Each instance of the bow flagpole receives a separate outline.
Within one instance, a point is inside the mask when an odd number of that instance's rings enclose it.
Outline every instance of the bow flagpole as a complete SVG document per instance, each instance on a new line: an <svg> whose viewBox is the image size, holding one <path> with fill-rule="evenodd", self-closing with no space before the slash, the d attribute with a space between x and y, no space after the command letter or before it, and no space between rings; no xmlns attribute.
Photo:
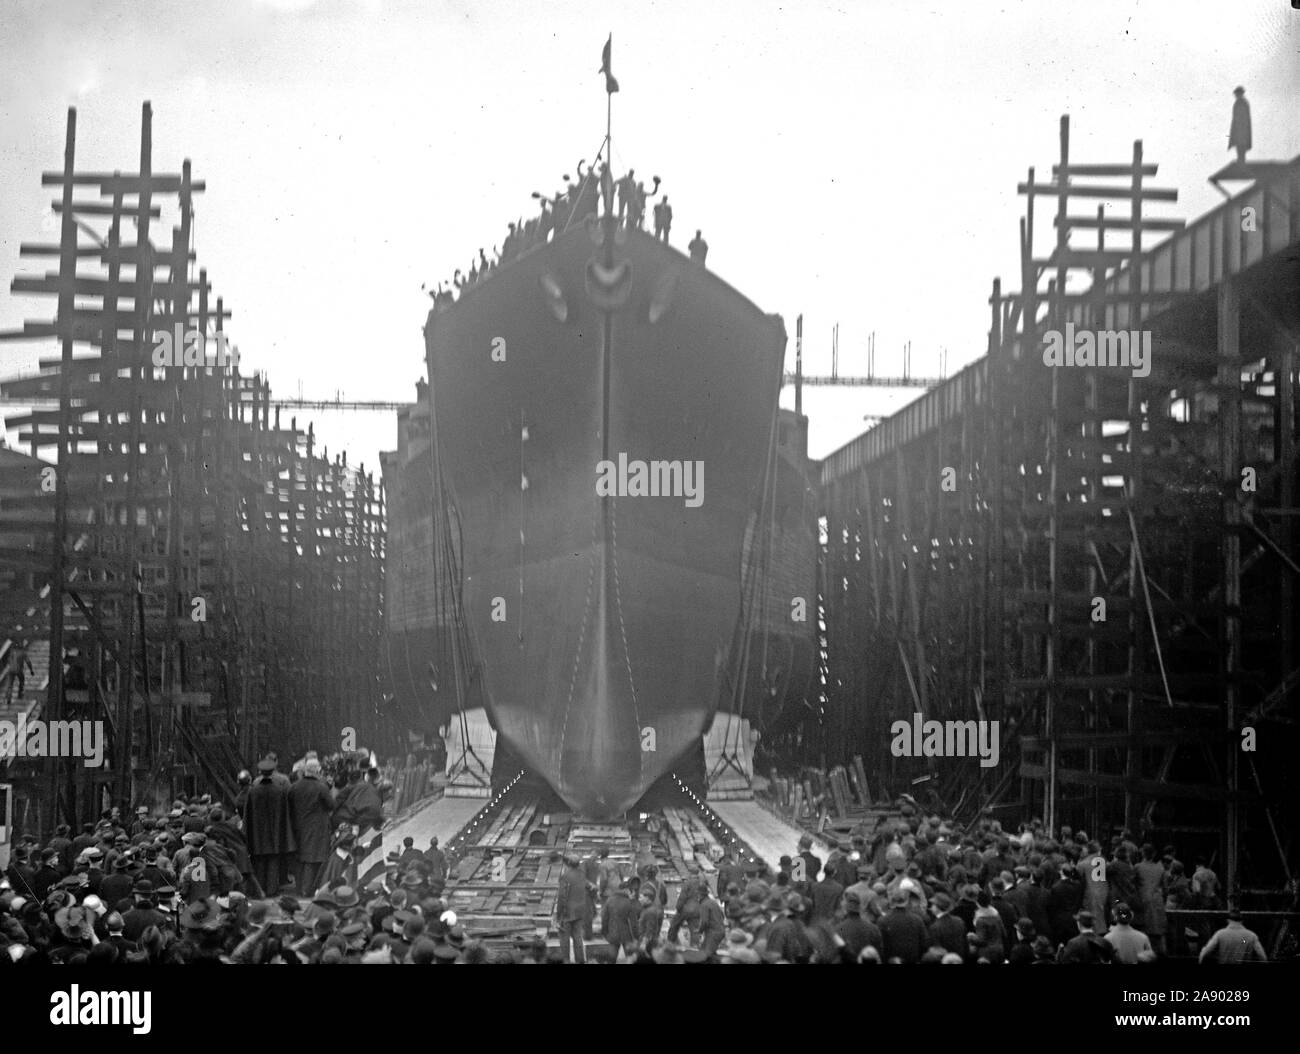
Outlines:
<svg viewBox="0 0 1300 1054"><path fill-rule="evenodd" d="M612 73L612 31L602 51L602 64L599 72L604 74L606 83L607 101L607 110L606 163L612 169L612 94L619 91L619 85Z"/></svg>

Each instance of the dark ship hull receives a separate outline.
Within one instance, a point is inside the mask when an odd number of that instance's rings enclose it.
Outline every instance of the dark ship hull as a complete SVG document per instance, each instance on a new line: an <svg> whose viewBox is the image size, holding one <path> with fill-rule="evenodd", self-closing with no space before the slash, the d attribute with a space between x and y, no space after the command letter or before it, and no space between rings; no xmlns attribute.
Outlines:
<svg viewBox="0 0 1300 1054"><path fill-rule="evenodd" d="M452 305L431 315L426 329L434 459L458 574L469 676L463 690L480 698L506 745L580 813L595 818L621 814L700 739L722 697L742 611L742 548L750 516L760 504L775 427L785 336L780 318L765 315L719 279L649 235L592 223L575 227L502 267ZM701 465L699 504L687 494L600 496L596 484L604 462L617 462L623 459Z"/></svg>

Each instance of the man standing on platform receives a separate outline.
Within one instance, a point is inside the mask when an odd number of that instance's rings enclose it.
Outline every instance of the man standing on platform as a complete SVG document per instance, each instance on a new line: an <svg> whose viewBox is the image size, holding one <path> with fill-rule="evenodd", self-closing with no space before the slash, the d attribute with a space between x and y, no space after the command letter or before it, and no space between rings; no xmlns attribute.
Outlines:
<svg viewBox="0 0 1300 1054"><path fill-rule="evenodd" d="M301 778L290 787L289 799L293 830L298 849L298 891L300 896L311 897L316 891L321 870L329 855L332 829L331 818L334 808L333 794L321 778L322 766L318 760L312 758L304 764Z"/></svg>
<svg viewBox="0 0 1300 1054"><path fill-rule="evenodd" d="M424 852L424 857L430 865L430 879L446 880L448 872L448 862L445 854L439 847L439 840L436 835L430 838L430 847Z"/></svg>
<svg viewBox="0 0 1300 1054"><path fill-rule="evenodd" d="M281 782L275 779L275 762L268 756L258 764L259 777L250 789L245 809L246 836L256 879L267 896L278 892L282 881L288 880L289 876L281 873L281 858L296 848L291 819L288 780Z"/></svg>
<svg viewBox="0 0 1300 1054"><path fill-rule="evenodd" d="M587 882L578 857L568 854L564 859L565 869L559 880L555 906L555 919L560 939L560 949L566 962L585 964L585 936L590 906L587 890Z"/></svg>

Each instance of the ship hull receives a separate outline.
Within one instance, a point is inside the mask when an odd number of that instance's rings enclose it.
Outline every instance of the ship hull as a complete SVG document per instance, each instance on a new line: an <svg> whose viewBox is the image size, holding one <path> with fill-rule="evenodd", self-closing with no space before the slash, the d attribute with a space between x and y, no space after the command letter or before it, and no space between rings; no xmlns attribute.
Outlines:
<svg viewBox="0 0 1300 1054"><path fill-rule="evenodd" d="M741 607L741 552L746 524L759 501L773 429L785 338L783 327L712 275L639 231L609 251L584 226L514 261L432 318L426 331L437 460L458 562L475 679L499 735L576 810L592 818L620 815L699 740L716 708ZM677 494L598 494L598 480L635 490L637 481L614 471L620 460L635 470L637 461L678 463ZM591 268L602 261L616 264L607 287Z"/></svg>

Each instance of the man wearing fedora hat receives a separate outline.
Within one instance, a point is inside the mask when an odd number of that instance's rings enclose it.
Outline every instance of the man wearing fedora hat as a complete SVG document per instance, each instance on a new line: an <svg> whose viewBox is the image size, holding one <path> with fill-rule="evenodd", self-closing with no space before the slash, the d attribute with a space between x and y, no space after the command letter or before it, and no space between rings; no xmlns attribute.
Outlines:
<svg viewBox="0 0 1300 1054"><path fill-rule="evenodd" d="M879 924L883 939L883 950L886 963L897 959L904 964L918 963L929 944L925 923L915 914L909 911L909 892L897 887L889 895L890 910L881 917Z"/></svg>
<svg viewBox="0 0 1300 1054"><path fill-rule="evenodd" d="M134 855L120 854L114 859L112 872L104 878L100 890L100 896L110 909L115 909L130 896L135 881L129 869L134 861Z"/></svg>
<svg viewBox="0 0 1300 1054"><path fill-rule="evenodd" d="M154 884L146 879L140 879L135 884L133 891L134 905L127 911L123 913L123 935L128 941L138 942L145 930L152 926L162 926L165 921L163 914L156 909L153 898Z"/></svg>

